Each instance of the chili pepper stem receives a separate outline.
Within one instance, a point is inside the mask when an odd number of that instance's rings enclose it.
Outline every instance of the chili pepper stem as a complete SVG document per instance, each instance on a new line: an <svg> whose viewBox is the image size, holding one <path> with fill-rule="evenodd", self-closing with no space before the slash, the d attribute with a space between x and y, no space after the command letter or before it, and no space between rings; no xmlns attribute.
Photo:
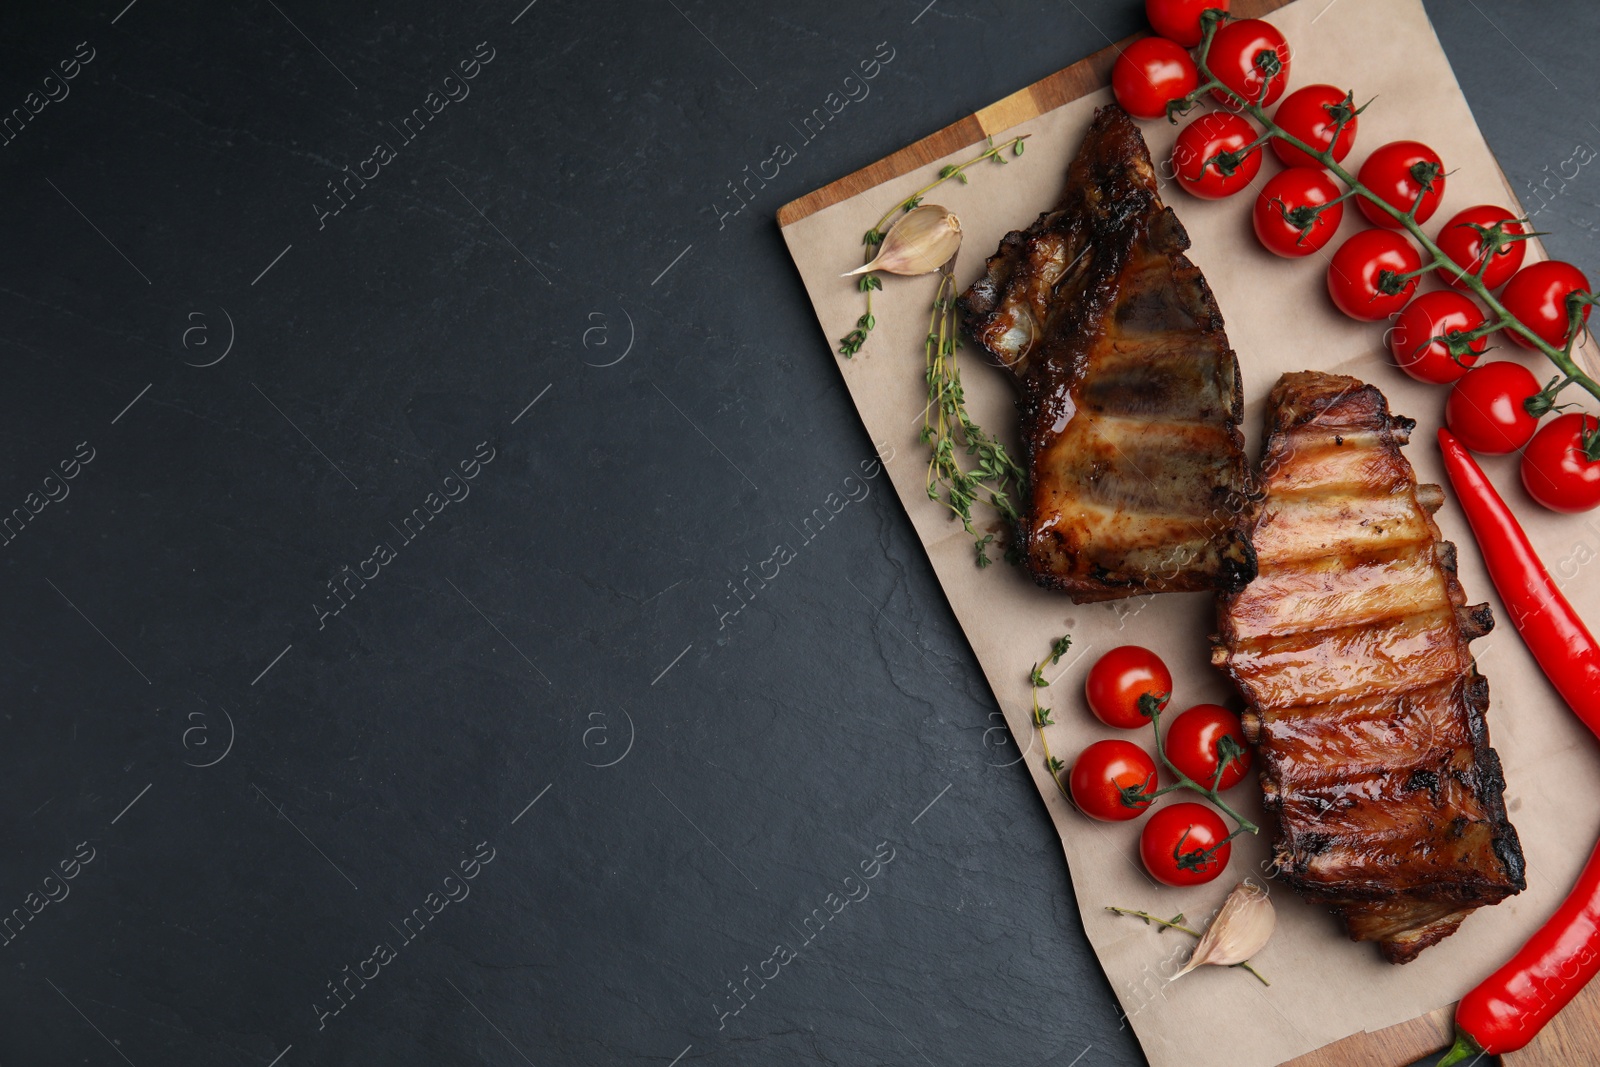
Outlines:
<svg viewBox="0 0 1600 1067"><path fill-rule="evenodd" d="M1456 1031L1456 1039L1453 1045L1437 1063L1437 1067L1448 1067L1472 1056L1481 1056L1485 1052L1470 1036L1458 1027Z"/></svg>

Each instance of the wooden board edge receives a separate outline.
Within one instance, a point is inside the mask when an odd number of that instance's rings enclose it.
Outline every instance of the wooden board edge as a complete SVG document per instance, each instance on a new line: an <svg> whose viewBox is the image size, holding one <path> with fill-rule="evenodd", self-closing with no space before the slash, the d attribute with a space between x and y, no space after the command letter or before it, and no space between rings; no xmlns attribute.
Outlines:
<svg viewBox="0 0 1600 1067"><path fill-rule="evenodd" d="M780 207L777 212L779 227L786 227L826 208L849 199L885 181L900 177L962 148L982 140L984 136L977 115L970 115L874 163Z"/></svg>
<svg viewBox="0 0 1600 1067"><path fill-rule="evenodd" d="M1453 1040L1453 1020L1455 1005L1451 1004L1410 1020L1375 1031L1356 1033L1284 1063L1279 1067L1348 1067L1354 1063L1400 1067L1447 1048Z"/></svg>
<svg viewBox="0 0 1600 1067"><path fill-rule="evenodd" d="M809 216L976 143L993 134L1009 129L1105 87L1118 54L1141 33L1107 45L1089 56L977 112L947 126L871 164L781 206L775 214L781 229ZM1237 17L1255 17L1287 5L1293 0L1238 0L1231 6Z"/></svg>

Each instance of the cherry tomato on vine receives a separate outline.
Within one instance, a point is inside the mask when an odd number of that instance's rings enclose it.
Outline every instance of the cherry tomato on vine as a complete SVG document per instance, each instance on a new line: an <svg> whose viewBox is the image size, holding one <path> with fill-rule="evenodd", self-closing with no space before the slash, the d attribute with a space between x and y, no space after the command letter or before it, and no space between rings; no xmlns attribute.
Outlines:
<svg viewBox="0 0 1600 1067"><path fill-rule="evenodd" d="M1106 725L1126 729L1141 728L1150 721L1139 708L1140 697L1148 693L1164 700L1172 691L1172 678L1167 667L1155 653L1141 646L1126 645L1114 648L1099 658L1089 671L1085 685L1087 702L1092 713Z"/></svg>
<svg viewBox="0 0 1600 1067"><path fill-rule="evenodd" d="M1167 805L1157 810L1144 825L1140 839L1140 854L1146 868L1157 881L1174 886L1192 886L1206 883L1217 877L1227 865L1231 854L1231 843L1225 843L1227 830L1220 816L1207 805L1190 801Z"/></svg>
<svg viewBox="0 0 1600 1067"><path fill-rule="evenodd" d="M1583 272L1568 262L1551 260L1532 264L1519 271L1510 279L1499 299L1509 312L1550 345L1559 348L1565 344L1568 328L1567 295L1574 291L1589 291L1589 283ZM1516 332L1508 329L1504 333L1520 346L1530 349L1536 347ZM1582 310L1583 321L1587 321L1591 308L1585 305Z"/></svg>
<svg viewBox="0 0 1600 1067"><path fill-rule="evenodd" d="M1330 150L1335 161L1342 161L1351 149L1355 139L1358 121L1350 94L1331 85L1313 84L1296 90L1285 98L1274 115L1274 121L1281 129L1315 148ZM1272 149L1286 167L1323 167L1320 162L1305 152L1275 138L1271 143ZM1341 116L1347 117L1335 143L1334 134Z"/></svg>
<svg viewBox="0 0 1600 1067"><path fill-rule="evenodd" d="M1112 71L1112 85L1115 98L1125 111L1137 118L1154 119L1167 117L1167 102L1183 98L1198 85L1198 73L1195 63L1184 48L1161 37L1145 37L1129 45L1117 59Z"/></svg>
<svg viewBox="0 0 1600 1067"><path fill-rule="evenodd" d="M1240 717L1229 709L1215 704L1197 704L1174 718L1166 733L1165 750L1173 765L1196 782L1209 787L1216 777L1220 751L1227 750L1228 759L1216 789L1225 790L1239 783L1252 764L1251 750L1246 743Z"/></svg>
<svg viewBox="0 0 1600 1067"><path fill-rule="evenodd" d="M1281 97L1288 83L1292 52L1281 32L1269 23L1256 19L1240 19L1223 24L1215 33L1207 56L1208 66L1218 81L1245 100L1270 106ZM1225 105L1232 106L1232 101L1219 89L1212 94ZM1267 93L1262 97L1263 86Z"/></svg>
<svg viewBox="0 0 1600 1067"><path fill-rule="evenodd" d="M1475 452L1494 455L1507 454L1522 448L1534 435L1538 420L1526 410L1525 401L1541 391L1540 383L1530 371L1521 364L1507 361L1495 361L1476 367L1455 383L1446 402L1445 415L1447 427L1469 449Z"/></svg>
<svg viewBox="0 0 1600 1067"><path fill-rule="evenodd" d="M1335 203L1339 194L1338 186L1323 170L1304 167L1292 167L1279 173L1269 180L1258 195L1252 213L1253 228L1261 244L1276 255L1292 258L1309 255L1329 243L1341 223L1344 207L1343 202ZM1312 209L1331 204L1313 215Z"/></svg>
<svg viewBox="0 0 1600 1067"><path fill-rule="evenodd" d="M1468 275L1478 270L1484 254L1484 238L1473 226L1489 228L1499 221L1504 223L1503 232L1507 234L1522 234L1527 231L1508 210L1488 205L1478 205L1459 212L1442 227L1435 239L1436 243L1448 258L1465 269ZM1515 241L1496 249L1480 279L1488 289L1495 290L1505 283L1521 266L1526 252L1526 241ZM1466 283L1450 268L1441 267L1437 272L1441 280L1459 289L1466 289Z"/></svg>
<svg viewBox="0 0 1600 1067"><path fill-rule="evenodd" d="M1468 332L1485 324L1486 316L1476 303L1466 296L1453 290L1438 290L1421 294L1403 309L1388 336L1389 346L1398 366L1413 379L1434 384L1446 384L1462 378L1487 348L1488 336L1479 337L1466 345L1468 350L1454 355L1444 338L1451 332Z"/></svg>
<svg viewBox="0 0 1600 1067"><path fill-rule="evenodd" d="M1240 191L1254 180L1261 167L1261 152L1259 146L1239 154L1256 139L1256 130L1245 118L1228 112L1215 111L1200 115L1181 130L1174 145L1172 160L1174 174L1180 185L1193 195L1205 199L1222 199Z"/></svg>
<svg viewBox="0 0 1600 1067"><path fill-rule="evenodd" d="M1419 142L1402 140L1382 145L1371 153L1358 171L1358 180L1381 199L1402 213L1410 211L1416 203L1415 221L1422 224L1435 213L1445 190L1444 168L1439 156L1429 147ZM1402 229L1401 223L1364 198L1359 198L1361 210L1374 225L1395 230Z"/></svg>
<svg viewBox="0 0 1600 1067"><path fill-rule="evenodd" d="M1358 232L1345 241L1333 255L1328 270L1327 279L1330 296L1337 307L1348 316L1362 321L1379 321L1402 309L1418 285L1415 277L1408 279L1396 294L1380 291L1380 275L1385 271L1398 275L1420 270L1421 256L1405 236L1395 231L1380 229L1369 229Z"/></svg>
<svg viewBox="0 0 1600 1067"><path fill-rule="evenodd" d="M1591 510L1600 504L1600 457L1600 445L1593 436L1600 428L1600 422L1592 415L1573 412L1555 418L1540 428L1524 451L1521 460L1521 477L1527 491L1537 502L1554 511L1572 513Z"/></svg>
<svg viewBox="0 0 1600 1067"><path fill-rule="evenodd" d="M1155 33L1186 48L1193 48L1201 42L1203 34L1200 16L1205 9L1212 8L1227 12L1231 0L1145 0L1145 8L1148 21Z"/></svg>
<svg viewBox="0 0 1600 1067"><path fill-rule="evenodd" d="M1122 821L1136 818L1154 802L1144 795L1157 789L1157 774L1154 762L1148 753L1133 742L1108 738L1089 745L1074 762L1069 775L1069 792L1075 804L1085 814L1100 821Z"/></svg>

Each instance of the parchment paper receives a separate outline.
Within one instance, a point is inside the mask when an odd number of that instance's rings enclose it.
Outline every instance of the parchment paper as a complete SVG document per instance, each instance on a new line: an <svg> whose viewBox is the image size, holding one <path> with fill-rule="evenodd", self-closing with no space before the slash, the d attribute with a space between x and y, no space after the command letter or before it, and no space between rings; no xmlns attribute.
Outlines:
<svg viewBox="0 0 1600 1067"><path fill-rule="evenodd" d="M922 347L934 280L888 278L876 302L877 326L860 356L837 361L872 439L896 449L888 471L1011 729L1063 843L1086 932L1152 1065L1269 1067L1359 1031L1381 1029L1451 1003L1509 955L1564 897L1600 832L1600 750L1546 682L1497 600L1472 537L1453 500L1437 516L1444 533L1460 547L1460 576L1470 602L1491 601L1499 628L1472 648L1491 686L1490 732L1506 768L1508 807L1526 853L1528 888L1520 896L1473 914L1459 932L1403 968L1383 963L1374 945L1351 943L1333 918L1272 882L1279 932L1256 960L1271 988L1235 969L1207 968L1167 985L1193 940L1102 911L1109 903L1204 921L1234 882L1266 870L1271 830L1236 842L1229 870L1208 886L1180 890L1156 885L1141 869L1136 848L1140 822L1113 825L1091 821L1073 810L1051 782L1030 723L1029 669L1056 636L1070 631L1075 643L1041 698L1055 710L1048 744L1067 763L1088 743L1114 733L1094 720L1082 703L1083 676L1095 656L1120 643L1140 643L1156 649L1174 671L1174 710L1205 700L1242 706L1228 681L1207 662L1214 607L1208 594L1171 594L1084 607L1033 586L1021 571L1003 563L977 570L969 537L924 492L927 449L917 438L925 396ZM1385 326L1344 320L1325 297L1325 257L1286 262L1261 250L1250 231L1250 193L1219 203L1198 201L1169 185L1162 192L1192 235L1191 255L1214 289L1243 370L1250 456L1259 456L1265 395L1282 371L1313 368L1354 375L1384 389L1394 411L1420 421L1407 455L1422 481L1446 483L1433 440L1447 390L1414 382L1393 366L1382 343ZM1449 170L1445 199L1432 225L1475 203L1515 206L1418 0L1320 0L1293 4L1270 16L1294 46L1291 88L1326 81L1378 99L1362 116L1351 166L1389 140L1415 137L1436 147ZM1022 159L978 166L969 186L946 184L928 198L959 213L966 236L956 273L965 289L1004 234L1054 205L1094 108L1111 100L1104 90L999 135L1032 134ZM860 236L883 211L934 177L941 166L977 154L968 149L791 225L784 232L830 345L853 327L862 297L840 273L859 264ZM1600 554L1600 519L1551 515L1526 498L1512 457L1484 463L1578 611L1600 625ZM970 407L982 425L1014 437L1013 387L967 346L962 374ZM1141 124L1157 162L1168 157L1176 128L1156 121ZM1505 344L1489 358L1520 359L1543 380L1551 371L1542 357ZM1230 795L1259 817L1254 773ZM1340 238L1366 224L1351 204ZM1279 168L1269 153L1258 184Z"/></svg>

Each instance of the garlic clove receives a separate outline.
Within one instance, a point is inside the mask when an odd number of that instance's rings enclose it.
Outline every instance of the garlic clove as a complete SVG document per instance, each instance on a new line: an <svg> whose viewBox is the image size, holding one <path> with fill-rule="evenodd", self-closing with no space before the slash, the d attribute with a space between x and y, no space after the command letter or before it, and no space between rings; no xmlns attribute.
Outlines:
<svg viewBox="0 0 1600 1067"><path fill-rule="evenodd" d="M872 271L879 271L908 276L924 274L937 270L955 254L961 245L962 231L958 217L943 207L935 205L921 205L904 214L890 229L883 239L877 254L870 262L841 276L848 277Z"/></svg>
<svg viewBox="0 0 1600 1067"><path fill-rule="evenodd" d="M1203 965L1231 966L1247 962L1266 945L1274 930L1276 921L1275 909L1265 888L1251 881L1245 881L1234 887L1214 919L1204 932L1186 965L1173 976L1173 980Z"/></svg>

